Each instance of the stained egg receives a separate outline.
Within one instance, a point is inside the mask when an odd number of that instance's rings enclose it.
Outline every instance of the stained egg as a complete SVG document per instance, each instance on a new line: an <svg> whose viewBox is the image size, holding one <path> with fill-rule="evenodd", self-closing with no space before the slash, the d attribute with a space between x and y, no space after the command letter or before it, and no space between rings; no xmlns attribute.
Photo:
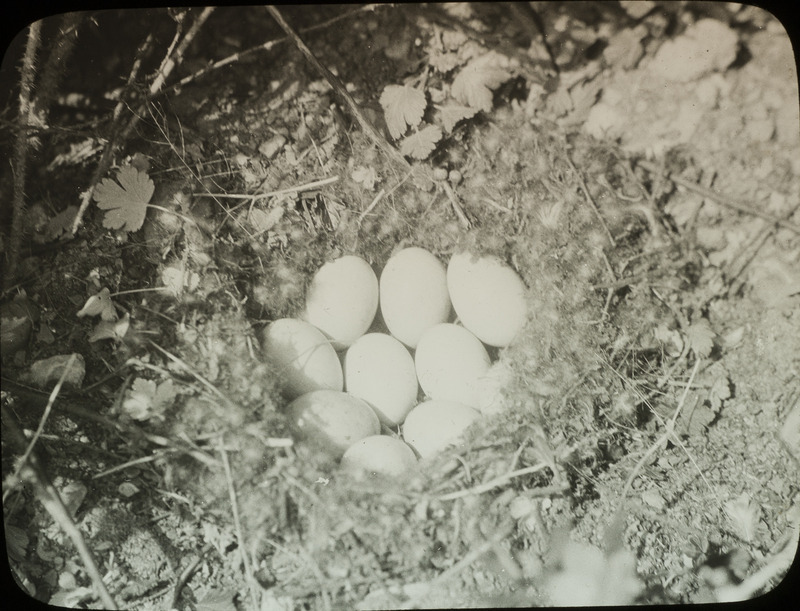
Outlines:
<svg viewBox="0 0 800 611"><path fill-rule="evenodd" d="M431 326L448 321L451 315L451 303L447 285L445 266L430 252L418 247L410 247L397 252L389 259L381 273L380 282L380 304L382 316L391 334L410 348L415 348L422 334Z"/></svg>
<svg viewBox="0 0 800 611"><path fill-rule="evenodd" d="M276 369L281 390L287 398L292 399L310 391L322 389L341 391L343 387L343 374L341 364L328 338L318 329L309 323L298 319L285 318L274 321L263 330L261 337L263 349L266 358Z"/></svg>
<svg viewBox="0 0 800 611"><path fill-rule="evenodd" d="M380 333L368 333L355 341L347 350L344 360L344 370L345 388L347 392L364 400L374 409L380 420L389 426L395 426L401 423L417 401L418 387L414 361L407 348L396 339L389 335Z"/></svg>
<svg viewBox="0 0 800 611"><path fill-rule="evenodd" d="M477 410L457 402L436 400L428 400L417 405L407 416L402 429L404 440L423 458L427 458L460 441L465 431L481 415Z"/></svg>
<svg viewBox="0 0 800 611"><path fill-rule="evenodd" d="M461 323L482 341L491 346L504 347L510 343L525 324L527 317L527 303L525 297L525 286L515 271L496 256L474 256L465 252L452 255L447 270L447 284L454 309Z"/></svg>
<svg viewBox="0 0 800 611"><path fill-rule="evenodd" d="M368 262L358 256L348 255L324 264L315 274L306 294L306 305L303 318L326 334L332 341L335 349L340 350L349 346L369 329L377 312L379 297L378 279Z"/></svg>
<svg viewBox="0 0 800 611"><path fill-rule="evenodd" d="M450 323L443 323L427 329L418 343L415 355L415 366L420 386L429 398L460 402L467 405L477 407L478 380L486 373L490 366L490 358L483 344L466 328Z"/></svg>
<svg viewBox="0 0 800 611"><path fill-rule="evenodd" d="M374 478L399 477L414 469L417 464L417 459L413 451L406 443L399 439L385 435L374 435L360 440L351 445L344 454L340 463L343 470L359 478Z"/></svg>
<svg viewBox="0 0 800 611"><path fill-rule="evenodd" d="M364 438L380 433L380 425L376 414L364 401L344 392L329 390L317 390L302 395L289 404L288 411L293 429L302 441L321 450L333 459L339 459L351 445Z"/></svg>

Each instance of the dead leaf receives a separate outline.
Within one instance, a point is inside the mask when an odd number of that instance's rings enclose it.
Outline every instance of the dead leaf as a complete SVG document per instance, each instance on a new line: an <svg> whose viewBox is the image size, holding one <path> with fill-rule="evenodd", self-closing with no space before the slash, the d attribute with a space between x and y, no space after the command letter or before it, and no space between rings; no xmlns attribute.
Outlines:
<svg viewBox="0 0 800 611"><path fill-rule="evenodd" d="M103 321L113 321L117 319L116 311L108 288L104 288L97 293L89 297L82 309L76 314L80 318L87 316L93 316L100 315Z"/></svg>
<svg viewBox="0 0 800 611"><path fill-rule="evenodd" d="M367 190L373 190L376 183L380 181L380 178L373 167L357 166L351 174L352 180L362 185Z"/></svg>
<svg viewBox="0 0 800 611"><path fill-rule="evenodd" d="M122 318L117 321L102 321L98 323L88 339L89 342L94 342L106 339L112 339L118 341L122 339L127 333L130 321L130 317L127 312Z"/></svg>
<svg viewBox="0 0 800 611"><path fill-rule="evenodd" d="M154 183L145 172L141 172L131 165L122 166L117 175L117 181L107 177L97 185L94 192L93 199L98 203L98 207L106 211L103 224L107 228L134 232L140 229L144 222L147 205L150 201L154 192Z"/></svg>
<svg viewBox="0 0 800 611"><path fill-rule="evenodd" d="M52 357L34 362L28 371L21 375L22 380L39 388L46 388L55 383L60 379L65 370L64 385L80 388L85 375L85 365L84 358L78 353L72 354L56 355ZM66 369L72 357L74 357L72 364Z"/></svg>
<svg viewBox="0 0 800 611"><path fill-rule="evenodd" d="M727 501L724 506L725 512L729 520L731 526L736 534L745 541L752 542L756 535L757 527L761 517L761 507L750 496L747 492L742 492L738 498L732 501Z"/></svg>
<svg viewBox="0 0 800 611"><path fill-rule="evenodd" d="M429 125L421 130L405 138L400 144L400 150L403 155L412 157L421 160L427 158L435 148L437 143L442 137L442 130L437 126L433 125Z"/></svg>
<svg viewBox="0 0 800 611"><path fill-rule="evenodd" d="M380 103L384 111L385 120L391 136L395 139L399 139L406 131L408 127L416 127L422 119L427 103L424 92L409 86L387 85L380 98Z"/></svg>

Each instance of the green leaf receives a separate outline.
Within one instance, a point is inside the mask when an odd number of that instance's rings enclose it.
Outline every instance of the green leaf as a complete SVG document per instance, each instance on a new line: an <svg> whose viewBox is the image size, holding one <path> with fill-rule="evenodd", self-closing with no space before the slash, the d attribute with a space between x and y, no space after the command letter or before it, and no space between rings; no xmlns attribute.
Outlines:
<svg viewBox="0 0 800 611"><path fill-rule="evenodd" d="M117 319L116 311L108 288L103 288L102 290L88 298L83 307L76 315L80 318L87 316L93 316L100 315L103 321L113 321Z"/></svg>
<svg viewBox="0 0 800 611"><path fill-rule="evenodd" d="M427 158L430 153L435 149L436 145L442 137L442 130L437 126L430 125L409 136L402 141L400 145L400 150L403 155L412 157L421 160Z"/></svg>
<svg viewBox="0 0 800 611"><path fill-rule="evenodd" d="M459 121L470 118L478 112L478 109L467 106L459 105L450 105L440 108L442 125L447 133L450 133Z"/></svg>
<svg viewBox="0 0 800 611"><path fill-rule="evenodd" d="M98 184L92 198L98 203L98 207L106 211L103 224L107 228L134 232L140 229L145 219L146 208L154 192L154 183L145 172L140 171L130 165L120 168L116 181L107 177Z"/></svg>
<svg viewBox="0 0 800 611"><path fill-rule="evenodd" d="M387 85L380 98L380 103L384 111L385 120L391 136L395 139L399 138L407 131L407 126L416 127L422 119L427 104L424 92L409 86Z"/></svg>
<svg viewBox="0 0 800 611"><path fill-rule="evenodd" d="M493 105L493 91L503 83L511 78L512 74L507 70L508 64L508 59L498 53L489 53L472 61L459 72L452 83L451 94L456 100L470 107L489 112Z"/></svg>

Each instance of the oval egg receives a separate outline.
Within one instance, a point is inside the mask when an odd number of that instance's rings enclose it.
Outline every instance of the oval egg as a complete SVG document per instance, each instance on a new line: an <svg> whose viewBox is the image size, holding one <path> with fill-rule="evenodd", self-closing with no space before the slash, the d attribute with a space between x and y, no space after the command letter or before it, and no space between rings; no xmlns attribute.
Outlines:
<svg viewBox="0 0 800 611"><path fill-rule="evenodd" d="M343 387L343 374L341 364L328 338L318 329L309 323L298 319L285 318L274 321L263 330L261 336L263 350L267 360L278 370L279 386L284 394L290 399L311 391L321 389L341 391Z"/></svg>
<svg viewBox="0 0 800 611"><path fill-rule="evenodd" d="M447 284L454 309L461 323L482 341L491 346L504 347L511 342L526 322L527 314L527 303L525 297L525 286L515 271L495 256L485 256L477 257L467 253L457 253L451 257L447 270Z"/></svg>
<svg viewBox="0 0 800 611"><path fill-rule="evenodd" d="M414 408L408 415L403 426L403 439L423 458L431 456L451 445L457 444L465 431L480 415L478 411L468 406L456 402L435 400L430 400L421 403Z"/></svg>
<svg viewBox="0 0 800 611"><path fill-rule="evenodd" d="M442 323L427 330L420 339L415 354L415 366L420 386L429 398L453 401L476 407L478 379L485 375L490 366L490 358L483 344L469 331L463 327L450 323Z"/></svg>
<svg viewBox="0 0 800 611"><path fill-rule="evenodd" d="M390 333L403 343L411 348L415 348L423 332L432 326L449 321L452 309L448 290L445 267L431 252L418 247L410 247L397 252L390 258L381 272L380 283L380 304L382 316Z"/></svg>
<svg viewBox="0 0 800 611"><path fill-rule="evenodd" d="M339 459L349 447L361 439L380 433L380 424L374 411L363 401L344 392L329 390L317 390L302 395L289 404L288 410L293 430L304 441L322 450L332 458Z"/></svg>
<svg viewBox="0 0 800 611"><path fill-rule="evenodd" d="M344 360L344 370L345 388L347 392L366 401L374 410L382 422L390 426L395 426L401 423L417 401L418 387L414 361L406 347L390 335L379 333L368 333L355 341L347 350Z"/></svg>
<svg viewBox="0 0 800 611"><path fill-rule="evenodd" d="M406 443L399 439L385 435L375 435L361 439L348 448L342 457L341 464L342 469L359 478L388 477L399 477L414 469L417 463L417 459L413 451Z"/></svg>
<svg viewBox="0 0 800 611"><path fill-rule="evenodd" d="M476 406L483 415L496 414L505 410L507 401L503 391L510 386L513 380L513 372L507 364L503 361L496 361L488 370L477 382L477 399Z"/></svg>
<svg viewBox="0 0 800 611"><path fill-rule="evenodd" d="M370 265L363 259L357 256L347 255L325 264L315 274L306 294L306 306L303 318L318 328L331 338L334 348L338 350L346 348L369 329L377 312L379 296L378 280Z"/></svg>

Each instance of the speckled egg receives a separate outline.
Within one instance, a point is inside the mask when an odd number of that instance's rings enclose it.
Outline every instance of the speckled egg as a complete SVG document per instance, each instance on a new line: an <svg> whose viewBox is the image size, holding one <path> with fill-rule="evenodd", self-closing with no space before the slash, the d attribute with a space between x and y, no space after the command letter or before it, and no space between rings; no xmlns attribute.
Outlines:
<svg viewBox="0 0 800 611"><path fill-rule="evenodd" d="M317 390L302 395L289 404L288 411L293 430L302 441L321 450L333 459L339 459L351 445L364 438L380 433L380 425L376 414L364 401L344 392L329 390Z"/></svg>
<svg viewBox="0 0 800 611"><path fill-rule="evenodd" d="M421 403L414 408L408 415L403 426L403 439L423 458L431 456L441 451L447 447L458 443L467 428L480 417L480 412L470 407L453 401L430 400Z"/></svg>
<svg viewBox="0 0 800 611"><path fill-rule="evenodd" d="M374 409L380 420L389 426L395 426L401 423L417 401L418 385L414 361L407 348L392 336L380 333L368 333L355 341L347 350L344 360L345 391L364 400Z"/></svg>
<svg viewBox="0 0 800 611"><path fill-rule="evenodd" d="M325 264L316 272L306 294L306 305L303 318L321 330L331 339L336 350L340 350L349 346L369 329L377 312L379 297L379 289L377 277L368 262L357 256L347 255Z"/></svg>
<svg viewBox="0 0 800 611"><path fill-rule="evenodd" d="M341 364L328 338L318 329L309 323L298 319L284 318L272 322L262 331L261 338L265 357L276 369L278 384L285 396L291 399L313 390L324 389L339 391L343 390L343 374Z"/></svg>
<svg viewBox="0 0 800 611"><path fill-rule="evenodd" d="M431 252L418 247L410 247L397 252L389 259L381 273L380 282L380 308L385 323L391 334L410 348L415 348L423 332L432 326L450 320L452 310L448 291L445 266Z"/></svg>
<svg viewBox="0 0 800 611"><path fill-rule="evenodd" d="M525 287L517 273L496 256L474 256L465 252L452 255L447 270L447 284L454 309L461 323L482 341L491 346L505 347L513 340L527 320L527 304L525 296Z"/></svg>
<svg viewBox="0 0 800 611"><path fill-rule="evenodd" d="M485 347L471 332L461 326L450 323L442 323L427 330L420 339L415 354L415 363L418 381L422 389L429 398L453 401L477 407L477 381L486 373L490 366L490 358Z"/></svg>

